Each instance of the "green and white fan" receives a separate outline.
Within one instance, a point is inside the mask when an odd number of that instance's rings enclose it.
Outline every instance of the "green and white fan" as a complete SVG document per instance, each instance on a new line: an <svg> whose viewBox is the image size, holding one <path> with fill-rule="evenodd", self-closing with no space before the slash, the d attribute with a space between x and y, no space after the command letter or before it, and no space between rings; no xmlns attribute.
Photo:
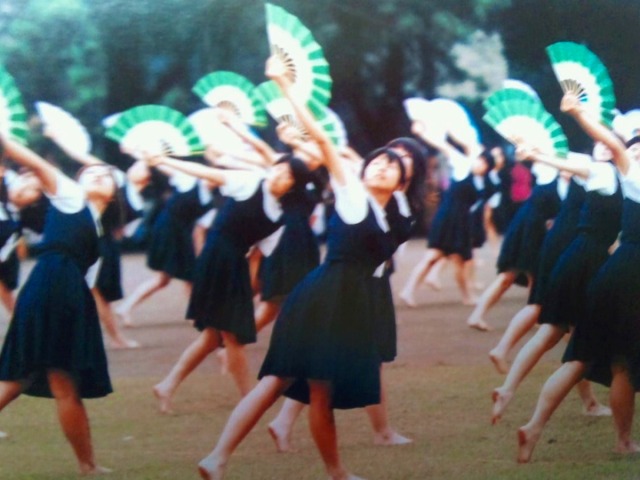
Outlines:
<svg viewBox="0 0 640 480"><path fill-rule="evenodd" d="M537 95L532 95L527 91L517 88L506 87L496 91L483 101L483 105L486 110L488 110L501 103L507 101L529 101L540 102L539 97Z"/></svg>
<svg viewBox="0 0 640 480"><path fill-rule="evenodd" d="M567 138L556 120L544 108L541 103L529 100L512 100L502 102L494 106L483 116L483 120L498 132L506 140L517 145L523 143L536 148L543 152L563 158L567 156L569 150Z"/></svg>
<svg viewBox="0 0 640 480"><path fill-rule="evenodd" d="M215 108L210 107L198 110L189 115L188 119L195 129L199 137L204 145L211 145L226 151L243 151L245 148L245 142L233 131L219 120Z"/></svg>
<svg viewBox="0 0 640 480"><path fill-rule="evenodd" d="M333 142L336 146L340 148L344 148L348 146L348 136L346 128L341 118L330 108L326 107L325 110L326 118L325 122L329 125L331 125L331 130L330 137Z"/></svg>
<svg viewBox="0 0 640 480"><path fill-rule="evenodd" d="M255 93L255 86L245 77L237 73L226 71L218 71L209 74L198 80L192 89L207 105L217 108L224 108L231 111L247 124L262 127L268 124L263 105Z"/></svg>
<svg viewBox="0 0 640 480"><path fill-rule="evenodd" d="M292 81L294 93L297 97L307 101L314 99L324 105L328 104L331 98L332 80L330 74L330 69L322 48L315 40L310 30L295 16L280 7L267 3L266 10L267 31L272 55L278 56L286 66L290 80Z"/></svg>
<svg viewBox="0 0 640 480"><path fill-rule="evenodd" d="M532 97L539 99L539 96L535 90L527 83L520 80L508 78L503 81L502 88L505 89L513 89L520 90L528 94Z"/></svg>
<svg viewBox="0 0 640 480"><path fill-rule="evenodd" d="M404 108L407 115L412 122L421 122L430 135L444 141L446 138L447 133L446 126L438 120L437 113L428 100L418 97L413 97L404 100L403 103Z"/></svg>
<svg viewBox="0 0 640 480"><path fill-rule="evenodd" d="M119 143L124 149L132 151L142 150L152 154L164 154L180 156L202 155L203 146L194 128L183 114L169 107L157 105L144 105L129 109L121 114L113 125L107 129L105 135L109 138Z"/></svg>
<svg viewBox="0 0 640 480"><path fill-rule="evenodd" d="M55 142L65 149L75 152L81 155L87 155L91 152L92 146L91 138L86 129L76 118L62 108L46 102L35 102L36 110L44 128L49 131Z"/></svg>
<svg viewBox="0 0 640 480"><path fill-rule="evenodd" d="M606 67L596 55L583 45L571 42L557 42L545 48L551 61L553 70L564 92L572 92L576 94L582 103L586 112L606 125L611 126L616 100L612 82Z"/></svg>
<svg viewBox="0 0 640 480"><path fill-rule="evenodd" d="M107 129L111 127L116 123L121 113L119 112L109 115L102 119L101 123L104 128Z"/></svg>
<svg viewBox="0 0 640 480"><path fill-rule="evenodd" d="M16 85L14 78L0 65L0 131L2 135L23 144L26 144L28 135L27 114L23 104L22 96Z"/></svg>

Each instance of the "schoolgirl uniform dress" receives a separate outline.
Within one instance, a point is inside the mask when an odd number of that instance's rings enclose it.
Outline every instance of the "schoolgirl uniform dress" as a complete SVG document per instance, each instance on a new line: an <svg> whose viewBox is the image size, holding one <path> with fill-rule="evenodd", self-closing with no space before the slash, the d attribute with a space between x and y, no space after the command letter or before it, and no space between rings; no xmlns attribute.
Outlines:
<svg viewBox="0 0 640 480"><path fill-rule="evenodd" d="M38 249L38 259L30 275L17 298L15 309L0 356L0 381L27 381L24 393L35 396L52 397L46 377L47 370L54 369L64 371L74 379L79 395L83 398L102 397L112 392L97 310L87 282L93 283L99 264L99 243L102 232L99 215L86 201L81 187L61 173L57 175L56 195L50 196L51 204L46 217L43 239Z"/></svg>
<svg viewBox="0 0 640 480"><path fill-rule="evenodd" d="M11 290L15 290L18 285L19 261L15 253L15 246L18 240L20 228L19 222L15 219L15 215L8 199L8 185L11 181L11 178L16 176L12 171L7 171L0 181L0 280L7 289Z"/></svg>
<svg viewBox="0 0 640 480"><path fill-rule="evenodd" d="M472 244L473 249L481 248L487 240L487 236L484 221L484 212L485 206L491 197L498 192L500 181L498 174L492 170L486 177L479 177L475 182L478 192L478 200L470 207Z"/></svg>
<svg viewBox="0 0 640 480"><path fill-rule="evenodd" d="M117 196L122 201L112 203L102 215L102 224L104 231L104 238L100 244L102 263L95 286L107 302L113 302L123 298L123 293L121 279L121 254L120 243L117 238L120 228L130 222L140 217L143 209L143 199L134 186L126 179L126 175L118 170L113 170L118 191Z"/></svg>
<svg viewBox="0 0 640 480"><path fill-rule="evenodd" d="M369 280L378 266L390 257L394 249L394 244L384 210L369 196L362 183L348 171L346 185L333 185L336 212L329 221L327 242L328 250L324 262L300 282L287 298L275 323L269 348L260 372L259 377L271 375L295 381L284 394L303 403L309 403L308 379L331 382L332 408L356 408L380 402L380 381L379 377L380 359L375 339L370 297L371 291Z"/></svg>
<svg viewBox="0 0 640 480"><path fill-rule="evenodd" d="M535 274L538 265L540 249L547 231L546 222L556 216L560 208L561 201L558 192L557 170L553 177L538 175L536 180L540 182L536 184L530 196L518 210L508 228L503 240L497 262L498 273L513 271L523 274ZM539 165L535 164L534 169Z"/></svg>
<svg viewBox="0 0 640 480"><path fill-rule="evenodd" d="M528 305L542 305L551 272L560 256L576 236L580 213L586 194L584 187L576 182L573 178L567 181L559 176L558 181L558 194L562 201L560 209L554 220L551 228L545 235L540 251L539 263L528 300Z"/></svg>
<svg viewBox="0 0 640 480"><path fill-rule="evenodd" d="M147 264L150 269L163 272L171 277L186 281L192 281L195 261L192 233L195 221L211 208L213 198L210 189L204 181L182 173L175 173L169 181L175 190L164 206L153 224L147 258Z"/></svg>
<svg viewBox="0 0 640 480"><path fill-rule="evenodd" d="M567 330L581 321L587 315L587 287L589 282L609 256L608 249L615 241L621 228L622 195L618 185L615 166L608 162L594 162L587 158L590 175L584 183L586 197L581 210L577 228L577 235L560 257L551 273L539 320L542 324L546 323L562 327Z"/></svg>
<svg viewBox="0 0 640 480"><path fill-rule="evenodd" d="M587 296L588 301L586 317L578 322L562 361L578 360L588 364L587 379L607 386L611 385L611 366L617 364L625 365L629 370L631 379L636 391L640 391L640 311L640 277L638 273L640 266L640 167L636 162L632 162L626 176L620 176L621 189L624 196L620 245L599 270L589 286Z"/></svg>
<svg viewBox="0 0 640 480"><path fill-rule="evenodd" d="M213 224L208 232L204 247L196 263L193 286L186 317L194 322L194 326L201 331L207 328L233 333L241 345L256 342L256 331L249 268L245 255L253 245L268 238L260 247L264 254L269 255L277 245L281 224L282 210L278 201L269 191L262 175L258 173L225 171L226 182L219 189L227 199L217 214Z"/></svg>
<svg viewBox="0 0 640 480"><path fill-rule="evenodd" d="M452 167L451 184L444 194L440 205L433 219L428 236L428 247L440 250L446 255L459 254L465 261L472 258L472 241L470 208L479 198L479 191L485 188L480 178L471 174L471 160L459 152L455 152L448 161Z"/></svg>

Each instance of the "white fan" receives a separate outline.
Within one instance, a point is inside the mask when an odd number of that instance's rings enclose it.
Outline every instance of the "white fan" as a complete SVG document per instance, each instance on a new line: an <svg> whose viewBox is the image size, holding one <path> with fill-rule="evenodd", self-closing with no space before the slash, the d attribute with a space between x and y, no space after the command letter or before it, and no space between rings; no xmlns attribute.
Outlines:
<svg viewBox="0 0 640 480"><path fill-rule="evenodd" d="M219 120L215 108L203 108L189 115L188 119L196 131L201 140L204 145L211 145L219 148L223 150L236 151L240 151L245 149L245 143L237 134Z"/></svg>
<svg viewBox="0 0 640 480"><path fill-rule="evenodd" d="M36 109L45 129L51 134L52 139L66 149L84 155L91 153L92 145L91 139L86 129L78 120L65 110L59 107L46 102L35 102Z"/></svg>

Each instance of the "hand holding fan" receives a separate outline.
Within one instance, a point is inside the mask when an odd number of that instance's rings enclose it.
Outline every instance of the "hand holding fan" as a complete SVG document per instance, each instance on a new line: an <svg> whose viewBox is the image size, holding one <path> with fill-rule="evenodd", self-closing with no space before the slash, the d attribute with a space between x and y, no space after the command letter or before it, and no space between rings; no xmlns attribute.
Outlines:
<svg viewBox="0 0 640 480"><path fill-rule="evenodd" d="M63 149L74 152L80 155L85 156L91 152L92 146L91 139L86 129L78 120L65 110L61 108L46 102L36 102L35 106L45 131L45 135L50 137L54 142L60 145Z"/></svg>
<svg viewBox="0 0 640 480"><path fill-rule="evenodd" d="M332 80L329 73L329 65L325 58L322 48L315 40L311 32L299 19L282 8L266 3L267 32L272 54L280 58L287 68L287 76L291 82L296 96L305 102L314 99L324 105L328 104L331 97Z"/></svg>
<svg viewBox="0 0 640 480"><path fill-rule="evenodd" d="M204 149L195 130L186 117L181 113L168 107L157 105L144 105L129 109L121 114L113 125L104 134L109 138L120 143L121 148L131 152L143 150L149 154L164 154L180 156L187 156L201 154Z"/></svg>
<svg viewBox="0 0 640 480"><path fill-rule="evenodd" d="M13 78L4 68L0 67L0 133L4 136L23 144L26 144L28 132L27 119L27 114L23 104L22 97L17 87Z"/></svg>

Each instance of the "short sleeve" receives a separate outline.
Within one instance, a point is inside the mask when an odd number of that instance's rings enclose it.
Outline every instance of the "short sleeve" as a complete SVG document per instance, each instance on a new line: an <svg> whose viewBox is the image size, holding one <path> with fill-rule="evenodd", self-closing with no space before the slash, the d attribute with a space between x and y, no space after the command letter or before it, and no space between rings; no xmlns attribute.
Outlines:
<svg viewBox="0 0 640 480"><path fill-rule="evenodd" d="M265 178L264 174L250 171L241 171L225 170L223 173L225 180L224 184L219 187L220 192L225 196L233 198L236 200L241 201L249 199L257 190L261 181Z"/></svg>
<svg viewBox="0 0 640 480"><path fill-rule="evenodd" d="M217 213L217 209L212 208L206 213L200 217L196 220L197 225L203 228L209 229L213 223L215 219Z"/></svg>
<svg viewBox="0 0 640 480"><path fill-rule="evenodd" d="M366 218L368 210L368 198L366 190L361 181L349 170L344 168L346 181L344 185L339 185L331 178L331 184L335 197L335 207L336 211L342 220L348 224L356 224L361 222Z"/></svg>
<svg viewBox="0 0 640 480"><path fill-rule="evenodd" d="M634 160L630 164L629 169L626 175L620 175L621 182L621 186L624 197L629 199L636 203L640 203L640 167Z"/></svg>
<svg viewBox="0 0 640 480"><path fill-rule="evenodd" d="M56 194L45 193L54 207L64 213L70 214L79 212L85 205L85 192L79 184L60 172L56 172Z"/></svg>
<svg viewBox="0 0 640 480"><path fill-rule="evenodd" d="M456 181L460 181L465 179L471 172L472 161L469 157L458 151L454 150L449 157L448 160L452 168L452 178Z"/></svg>
<svg viewBox="0 0 640 480"><path fill-rule="evenodd" d="M133 210L137 212L141 212L144 207L144 201L142 196L137 188L130 181L126 181L124 188L125 192L126 201Z"/></svg>
<svg viewBox="0 0 640 480"><path fill-rule="evenodd" d="M596 191L601 194L609 196L614 194L617 189L616 171L614 166L606 162L592 162L587 167L590 173L588 179L582 179L577 176L576 181L584 187L587 192Z"/></svg>
<svg viewBox="0 0 640 480"><path fill-rule="evenodd" d="M270 256L276 248L279 242L285 227L283 225L270 235L259 241L257 245L259 249L265 257Z"/></svg>

